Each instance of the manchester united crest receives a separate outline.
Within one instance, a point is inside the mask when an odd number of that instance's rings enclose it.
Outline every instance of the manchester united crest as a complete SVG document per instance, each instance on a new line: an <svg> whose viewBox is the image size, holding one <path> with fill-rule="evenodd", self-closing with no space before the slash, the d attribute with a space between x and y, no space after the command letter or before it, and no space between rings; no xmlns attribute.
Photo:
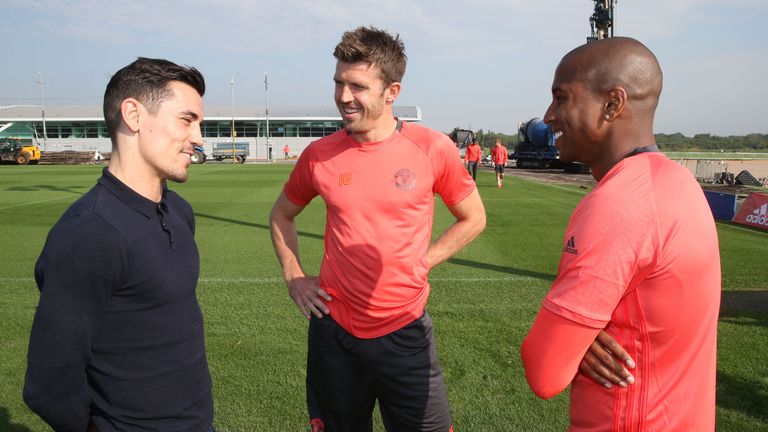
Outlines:
<svg viewBox="0 0 768 432"><path fill-rule="evenodd" d="M416 181L415 174L411 170L407 169L401 169L395 173L395 186L399 189L405 191L409 191L413 189L415 185Z"/></svg>

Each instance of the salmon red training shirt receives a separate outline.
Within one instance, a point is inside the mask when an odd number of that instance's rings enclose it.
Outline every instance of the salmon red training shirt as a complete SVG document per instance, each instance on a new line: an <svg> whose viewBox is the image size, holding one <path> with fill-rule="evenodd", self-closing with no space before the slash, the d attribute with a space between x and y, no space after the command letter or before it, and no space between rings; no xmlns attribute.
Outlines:
<svg viewBox="0 0 768 432"><path fill-rule="evenodd" d="M325 251L319 275L319 285L334 298L327 305L334 320L350 333L359 338L374 338L394 332L422 315L429 294L428 271L424 258L430 243L435 193L449 206L457 204L475 190L475 184L456 155L455 144L444 134L415 124L399 122L397 130L384 141L369 143L358 143L342 130L312 143L302 153L284 188L285 197L298 206L305 206L318 194L326 203Z"/></svg>
<svg viewBox="0 0 768 432"><path fill-rule="evenodd" d="M501 165L505 165L508 160L508 152L505 146L494 146L491 150L492 160L494 164Z"/></svg>
<svg viewBox="0 0 768 432"><path fill-rule="evenodd" d="M482 157L482 150L479 144L473 143L466 147L465 157L465 161L470 162L479 162Z"/></svg>
<svg viewBox="0 0 768 432"><path fill-rule="evenodd" d="M575 370L551 372L575 374L570 397L570 431L712 431L715 427L716 340L721 287L721 276L718 240L713 217L700 187L688 171L659 153L642 153L620 161L577 206L568 225L557 278L542 304L545 309L575 323L594 328L602 328L626 349L638 366L631 371L637 382L625 389L618 386L608 390Z"/></svg>

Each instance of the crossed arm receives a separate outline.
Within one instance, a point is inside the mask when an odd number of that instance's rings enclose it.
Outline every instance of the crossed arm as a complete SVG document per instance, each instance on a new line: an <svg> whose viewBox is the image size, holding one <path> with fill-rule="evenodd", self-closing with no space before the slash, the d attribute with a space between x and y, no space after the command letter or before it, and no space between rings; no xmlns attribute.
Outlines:
<svg viewBox="0 0 768 432"><path fill-rule="evenodd" d="M566 319L542 308L523 344L521 353L527 381L536 395L544 399L555 396L567 387L579 371L607 388L611 388L614 384L625 387L635 381L628 369L634 368L634 361L618 343L601 329L589 327Z"/></svg>

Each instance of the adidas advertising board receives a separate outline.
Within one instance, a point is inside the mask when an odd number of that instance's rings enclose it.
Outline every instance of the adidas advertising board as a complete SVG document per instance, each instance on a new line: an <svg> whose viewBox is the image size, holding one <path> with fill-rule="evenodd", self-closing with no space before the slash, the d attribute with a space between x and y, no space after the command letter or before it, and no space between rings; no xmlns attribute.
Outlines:
<svg viewBox="0 0 768 432"><path fill-rule="evenodd" d="M749 194L740 210L733 219L732 222L768 230L768 194L764 193L753 193L755 192Z"/></svg>

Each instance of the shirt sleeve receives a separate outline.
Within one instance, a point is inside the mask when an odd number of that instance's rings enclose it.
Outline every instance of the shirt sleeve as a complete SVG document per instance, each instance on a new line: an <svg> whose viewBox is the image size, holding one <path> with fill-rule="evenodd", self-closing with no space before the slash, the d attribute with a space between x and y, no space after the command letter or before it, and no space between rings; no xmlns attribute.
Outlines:
<svg viewBox="0 0 768 432"><path fill-rule="evenodd" d="M521 354L527 382L536 395L544 399L550 398L560 393L570 384L578 371L579 365L587 350L601 330L579 324L561 317L545 309L541 309L521 348Z"/></svg>
<svg viewBox="0 0 768 432"><path fill-rule="evenodd" d="M123 257L115 233L99 229L100 223L77 225L86 228L79 229L69 221L57 224L51 232L35 269L35 278L41 291L39 304L33 321L28 352L28 361L23 394L26 404L56 431L85 431L89 423L91 402L86 374L91 355L91 347L106 310L115 280L119 278Z"/></svg>
<svg viewBox="0 0 768 432"><path fill-rule="evenodd" d="M312 160L313 147L311 144L301 153L293 170L284 186L284 192L286 197L294 204L301 207L307 206L318 193L315 188L312 176Z"/></svg>
<svg viewBox="0 0 768 432"><path fill-rule="evenodd" d="M436 143L433 159L435 167L435 182L433 186L433 192L439 195L446 205L451 206L459 203L476 189L476 185L472 178L461 162L461 159L456 157L454 144L446 137L444 141Z"/></svg>
<svg viewBox="0 0 768 432"><path fill-rule="evenodd" d="M624 296L646 275L655 259L658 232L650 198L624 187L619 193L605 193L586 197L576 208L566 231L557 278L544 300L543 307L564 318L590 327L603 328L609 322L616 307Z"/></svg>

